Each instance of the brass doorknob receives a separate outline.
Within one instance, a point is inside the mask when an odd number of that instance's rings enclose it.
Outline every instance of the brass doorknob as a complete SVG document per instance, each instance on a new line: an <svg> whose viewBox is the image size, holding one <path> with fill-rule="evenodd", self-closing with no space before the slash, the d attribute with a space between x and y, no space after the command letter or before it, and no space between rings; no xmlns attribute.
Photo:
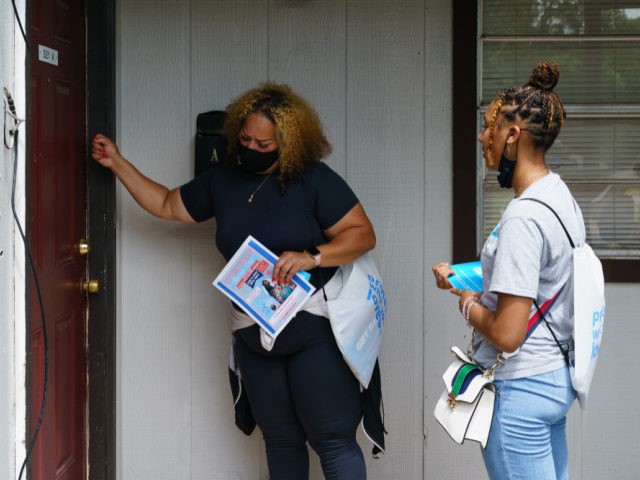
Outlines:
<svg viewBox="0 0 640 480"><path fill-rule="evenodd" d="M90 248L90 247L87 241L83 239L81 239L78 245L78 250L79 254L84 256L89 254Z"/></svg>
<svg viewBox="0 0 640 480"><path fill-rule="evenodd" d="M85 294L94 294L99 292L100 288L99 280L95 279L90 279L92 280L84 280L81 284L81 291Z"/></svg>

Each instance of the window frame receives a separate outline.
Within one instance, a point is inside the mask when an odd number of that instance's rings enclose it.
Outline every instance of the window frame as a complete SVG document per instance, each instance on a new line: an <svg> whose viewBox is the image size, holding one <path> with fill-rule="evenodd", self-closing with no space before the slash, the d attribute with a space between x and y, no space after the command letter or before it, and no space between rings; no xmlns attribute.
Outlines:
<svg viewBox="0 0 640 480"><path fill-rule="evenodd" d="M478 257L480 253L477 249L478 235L482 235L477 218L479 209L477 192L479 171L476 166L477 156L477 121L478 113L477 100L479 96L477 76L478 54L478 1L452 0L452 139L452 234L453 238L452 253L452 262L457 263L469 261ZM640 283L640 259L602 259L605 282L628 283Z"/></svg>

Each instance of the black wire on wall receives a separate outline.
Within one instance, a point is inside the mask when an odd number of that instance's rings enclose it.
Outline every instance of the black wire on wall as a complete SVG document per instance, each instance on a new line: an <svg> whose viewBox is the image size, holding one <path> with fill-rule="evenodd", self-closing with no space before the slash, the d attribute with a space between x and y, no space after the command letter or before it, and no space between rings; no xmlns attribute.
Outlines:
<svg viewBox="0 0 640 480"><path fill-rule="evenodd" d="M19 231L24 246L25 254L29 264L35 286L41 317L41 326L43 334L44 364L44 377L41 406L39 416L34 433L27 445L26 454L19 473L18 480L20 480L26 468L42 425L43 418L46 404L48 385L48 343L45 314L41 290L35 266L27 240L16 210L15 203L15 198L16 182L18 162L18 144L17 139L19 122L11 99L7 97L8 107L10 110L10 116L15 120L15 126L12 134L14 143L14 160L12 184L11 199L11 205L13 216ZM27 36L18 12L15 0L11 0L15 17L23 37L27 51L31 52Z"/></svg>
<svg viewBox="0 0 640 480"><path fill-rule="evenodd" d="M27 49L30 53L30 46L28 41L27 38L25 30L23 27L16 5L15 0L11 0L14 12L14 14L20 28Z"/></svg>

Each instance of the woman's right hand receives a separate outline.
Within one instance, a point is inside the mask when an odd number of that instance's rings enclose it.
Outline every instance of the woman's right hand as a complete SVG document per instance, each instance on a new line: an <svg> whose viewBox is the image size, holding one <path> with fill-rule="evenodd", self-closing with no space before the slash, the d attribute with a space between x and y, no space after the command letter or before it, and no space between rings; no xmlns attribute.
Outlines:
<svg viewBox="0 0 640 480"><path fill-rule="evenodd" d="M455 272L451 267L449 263L443 262L439 262L432 267L432 271L435 277L436 284L437 288L451 290L452 286L448 279L449 275L455 274Z"/></svg>
<svg viewBox="0 0 640 480"><path fill-rule="evenodd" d="M121 156L117 145L109 138L101 134L97 134L92 140L92 158L98 162L98 163L107 168L112 168L116 158Z"/></svg>
<svg viewBox="0 0 640 480"><path fill-rule="evenodd" d="M196 223L187 211L181 199L179 188L169 189L145 176L120 154L118 147L112 140L101 134L96 134L92 140L92 158L100 164L113 172L142 208L153 215L163 219L180 221L186 223Z"/></svg>

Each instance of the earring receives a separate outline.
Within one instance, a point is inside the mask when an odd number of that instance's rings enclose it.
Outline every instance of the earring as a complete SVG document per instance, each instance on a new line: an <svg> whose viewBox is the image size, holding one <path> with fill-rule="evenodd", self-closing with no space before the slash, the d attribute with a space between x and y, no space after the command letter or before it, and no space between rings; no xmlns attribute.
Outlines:
<svg viewBox="0 0 640 480"><path fill-rule="evenodd" d="M510 156L511 154L510 155L511 144L507 143L506 152L507 150L507 155Z"/></svg>

